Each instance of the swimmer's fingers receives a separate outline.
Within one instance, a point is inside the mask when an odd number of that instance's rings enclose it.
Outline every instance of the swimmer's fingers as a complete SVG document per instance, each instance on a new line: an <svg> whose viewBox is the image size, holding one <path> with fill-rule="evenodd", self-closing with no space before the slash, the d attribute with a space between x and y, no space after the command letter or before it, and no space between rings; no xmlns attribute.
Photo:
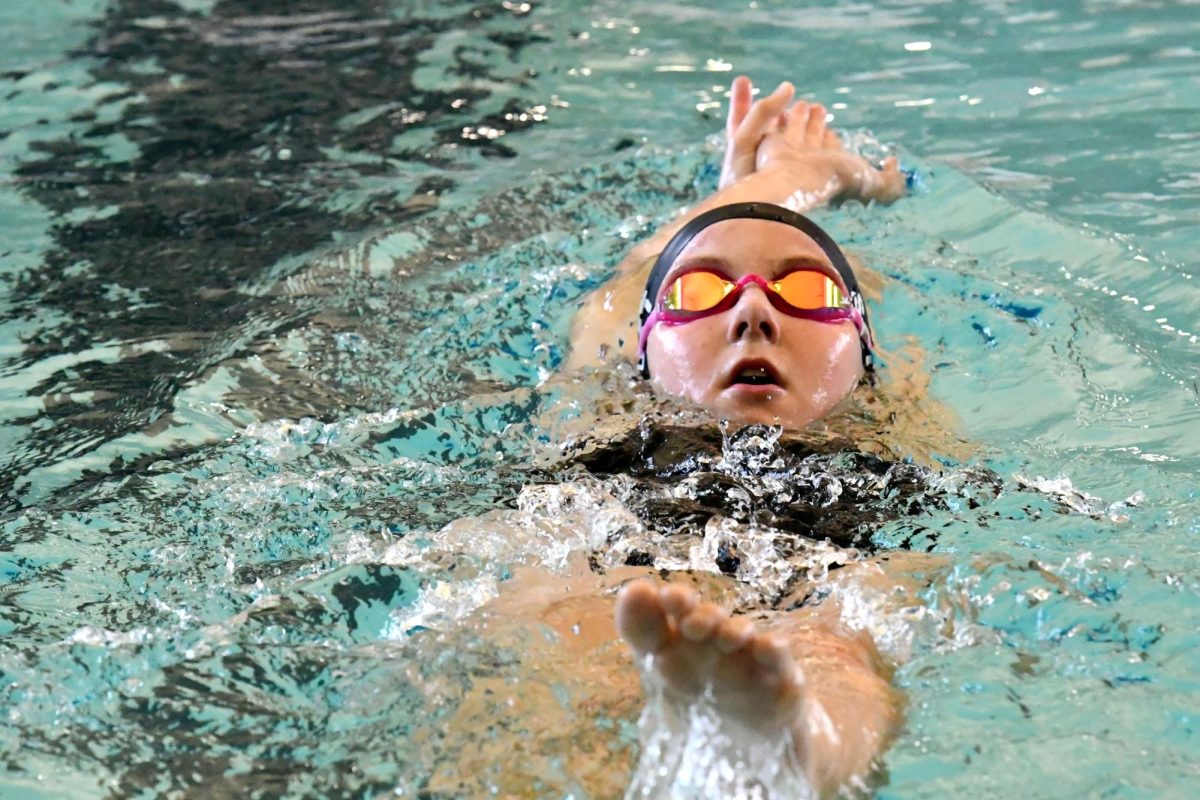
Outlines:
<svg viewBox="0 0 1200 800"><path fill-rule="evenodd" d="M865 163L860 157L852 156L848 161L854 165L849 171L850 180L859 187L856 193L862 200L872 200L885 204L889 204L905 196L907 191L906 177L900 168L896 157L887 157L878 169Z"/></svg>
<svg viewBox="0 0 1200 800"><path fill-rule="evenodd" d="M815 149L824 146L824 135L826 131L826 109L822 105L815 103L810 105L805 133L805 141L808 146Z"/></svg>
<svg viewBox="0 0 1200 800"><path fill-rule="evenodd" d="M751 108L752 104L753 86L751 81L748 77L743 75L735 78L731 85L730 94L730 104L727 118L726 131L727 140L732 142Z"/></svg>
<svg viewBox="0 0 1200 800"><path fill-rule="evenodd" d="M777 129L780 117L794 96L795 88L791 83L784 81L771 94L753 103L741 123L734 137L754 146L772 129Z"/></svg>
<svg viewBox="0 0 1200 800"><path fill-rule="evenodd" d="M663 608L667 614L676 619L684 617L697 607L700 602L699 594L693 587L676 583L663 586L660 591L660 600Z"/></svg>
<svg viewBox="0 0 1200 800"><path fill-rule="evenodd" d="M810 104L806 101L800 99L790 106L782 115L784 122L782 130L783 134L783 140L792 148L804 148L808 121Z"/></svg>
<svg viewBox="0 0 1200 800"><path fill-rule="evenodd" d="M757 101L752 101L753 86L748 78L738 77L731 86L731 102L727 125L726 151L719 185L723 188L755 171L757 150L762 139L779 125L778 120L794 93L794 87L788 82L783 83L771 94Z"/></svg>
<svg viewBox="0 0 1200 800"><path fill-rule="evenodd" d="M747 138L742 132L747 117L753 106L753 84L747 76L738 76L731 85L730 96L730 104L726 126L726 147L719 184L723 188L732 184L754 171L754 151L757 145L748 143Z"/></svg>
<svg viewBox="0 0 1200 800"><path fill-rule="evenodd" d="M896 157L890 155L883 163L877 174L879 188L873 199L886 204L893 202L905 196L907 189L907 180Z"/></svg>

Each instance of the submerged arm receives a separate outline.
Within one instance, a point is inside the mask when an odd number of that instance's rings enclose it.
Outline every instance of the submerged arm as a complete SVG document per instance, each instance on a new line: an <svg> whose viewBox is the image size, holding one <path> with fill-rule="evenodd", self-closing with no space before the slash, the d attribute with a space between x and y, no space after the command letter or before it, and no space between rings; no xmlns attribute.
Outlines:
<svg viewBox="0 0 1200 800"><path fill-rule="evenodd" d="M796 729L796 747L810 783L822 797L830 795L853 780L862 780L874 771L876 760L893 737L901 713L902 695L890 685L891 672L878 653L872 640L867 634L850 632L828 615L832 610L823 605L810 613L796 612L787 616L772 632L786 640L793 656L804 677L804 701Z"/></svg>

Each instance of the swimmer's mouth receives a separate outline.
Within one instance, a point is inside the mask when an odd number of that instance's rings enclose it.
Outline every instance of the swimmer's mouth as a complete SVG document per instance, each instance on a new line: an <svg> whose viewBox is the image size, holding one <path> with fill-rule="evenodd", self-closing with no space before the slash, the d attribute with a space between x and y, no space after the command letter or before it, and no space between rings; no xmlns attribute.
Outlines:
<svg viewBox="0 0 1200 800"><path fill-rule="evenodd" d="M758 360L740 362L735 365L731 373L730 386L738 385L761 386L782 386L782 380L779 374L769 362Z"/></svg>

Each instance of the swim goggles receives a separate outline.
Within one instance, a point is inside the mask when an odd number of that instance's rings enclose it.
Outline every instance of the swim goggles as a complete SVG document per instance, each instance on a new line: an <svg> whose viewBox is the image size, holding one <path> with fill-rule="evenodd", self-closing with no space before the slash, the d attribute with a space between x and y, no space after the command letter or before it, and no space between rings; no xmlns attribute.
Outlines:
<svg viewBox="0 0 1200 800"><path fill-rule="evenodd" d="M847 301L840 285L828 275L818 270L802 268L770 280L755 274L747 275L736 281L716 270L700 267L675 276L642 327L639 337L639 352L643 352L651 329L656 324L679 325L724 312L734 307L743 291L750 283L759 286L773 306L779 311L794 317L824 322L853 321L861 336L865 324L861 314Z"/></svg>
<svg viewBox="0 0 1200 800"><path fill-rule="evenodd" d="M692 219L671 238L652 266L644 291L639 316L638 364L644 378L651 377L645 346L654 324L681 324L728 310L737 303L742 291L751 283L759 285L775 308L794 317L830 322L853 320L859 333L864 370L873 371L873 340L865 306L853 271L843 252L828 234L809 219L788 209L768 203L736 203L712 209ZM819 246L840 278L840 283L820 270L801 268L769 280L757 275L748 275L736 281L716 270L700 267L675 275L664 291L664 284L676 260L693 238L705 228L722 221L739 218L762 219L786 224L803 232Z"/></svg>

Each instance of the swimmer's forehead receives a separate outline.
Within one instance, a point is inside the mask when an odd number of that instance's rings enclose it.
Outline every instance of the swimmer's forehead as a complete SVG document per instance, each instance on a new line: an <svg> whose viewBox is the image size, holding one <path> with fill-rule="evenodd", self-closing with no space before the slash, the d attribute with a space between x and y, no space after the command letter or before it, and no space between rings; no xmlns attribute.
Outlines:
<svg viewBox="0 0 1200 800"><path fill-rule="evenodd" d="M799 266L815 266L833 277L838 277L829 257L816 241L793 226L771 220L749 219L730 219L712 225L699 232L682 251L672 266L671 273L707 264L718 266L741 273L790 269Z"/></svg>

